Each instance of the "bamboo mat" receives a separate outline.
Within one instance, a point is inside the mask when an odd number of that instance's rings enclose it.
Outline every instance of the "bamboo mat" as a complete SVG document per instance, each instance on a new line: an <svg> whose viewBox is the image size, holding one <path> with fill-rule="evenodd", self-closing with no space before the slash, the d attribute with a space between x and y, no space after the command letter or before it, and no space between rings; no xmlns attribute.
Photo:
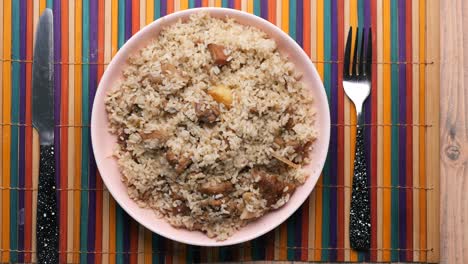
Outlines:
<svg viewBox="0 0 468 264"><path fill-rule="evenodd" d="M435 262L439 259L438 191L439 187L438 124L438 51L432 43L438 42L438 0L320 0L262 1L232 0L227 1L171 0L0 0L0 81L2 88L0 95L1 180L0 187L0 262L35 262L35 209L38 171L37 136L31 126L31 81L33 34L40 12L46 7L52 8L54 13L56 128L57 179L60 210L60 261L66 263L161 263L257 260L345 261L380 261ZM155 19L178 10L207 5L240 9L258 15L276 24L298 42L310 56L323 80L330 104L332 125L329 156L318 185L303 206L281 226L260 238L240 245L221 248L201 248L176 243L152 233L136 223L116 204L103 185L96 167L90 143L89 122L92 102L100 77L111 58L130 36ZM365 106L366 142L370 175L372 230L371 251L358 253L350 249L348 235L349 210L356 122L353 107L343 92L341 81L344 44L349 26L372 27L374 55L372 93Z"/></svg>

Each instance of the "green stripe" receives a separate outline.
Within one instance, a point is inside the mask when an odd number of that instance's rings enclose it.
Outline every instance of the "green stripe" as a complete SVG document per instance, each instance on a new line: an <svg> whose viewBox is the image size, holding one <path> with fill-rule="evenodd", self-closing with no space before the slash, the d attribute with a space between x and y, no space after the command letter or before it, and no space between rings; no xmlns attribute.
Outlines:
<svg viewBox="0 0 468 264"><path fill-rule="evenodd" d="M398 216L399 210L398 189L392 188L391 193L391 245L392 249L396 249L399 248L399 229ZM397 126L392 126L391 133L391 182L392 186L398 186L399 178L398 180L399 174L398 170L399 162L398 158L399 147L398 143L399 139ZM391 0L391 61L394 62L398 61L398 0ZM398 88L399 90L398 81L398 64L392 64L391 69L391 115L392 123L395 124L399 122L398 107ZM392 261L398 261L399 253L397 250L391 250L391 257Z"/></svg>
<svg viewBox="0 0 468 264"><path fill-rule="evenodd" d="M330 236L329 238L330 230L330 188L323 188L322 198L323 196L322 205L322 248L324 248L322 251L322 261L328 261L330 252L326 248L330 248ZM324 60L327 61L331 60L331 23L330 16L326 14L331 14L331 1L324 1ZM329 102L331 101L330 93L331 77L331 64L324 64L324 84ZM328 156L327 158L327 167L323 174L323 185L330 185L330 161Z"/></svg>
<svg viewBox="0 0 468 264"><path fill-rule="evenodd" d="M253 4L254 10L254 14L257 16L261 16L261 1L259 0L254 0L254 6Z"/></svg>
<svg viewBox="0 0 468 264"><path fill-rule="evenodd" d="M296 0L290 0L289 7L289 34L295 41L296 39L296 24L297 12L296 7L297 3ZM324 1L324 5L330 4L329 1Z"/></svg>
<svg viewBox="0 0 468 264"><path fill-rule="evenodd" d="M158 19L161 15L161 10L160 1L154 0L155 1L154 6L154 19Z"/></svg>
<svg viewBox="0 0 468 264"><path fill-rule="evenodd" d="M229 5L229 4L228 0L222 0L222 7L226 7L226 9Z"/></svg>
<svg viewBox="0 0 468 264"><path fill-rule="evenodd" d="M11 140L10 153L11 157L10 162L10 186L13 188L17 188L19 183L18 166L18 162L19 130L18 126L11 126ZM18 190L10 190L10 248L14 250L18 249L18 213L19 209L18 194ZM12 94L11 119L13 123L19 123L19 105L20 97L19 93L20 65L18 62L12 62ZM20 50L19 52L20 42L19 22L20 12L19 1L13 1L12 6L12 59L20 60ZM10 254L10 262L17 262L17 252L11 251Z"/></svg>
<svg viewBox="0 0 468 264"><path fill-rule="evenodd" d="M123 238L124 232L124 212L122 208L117 204L116 217L116 252L124 252L124 242L123 244L124 236ZM125 42L125 0L119 0L118 11L118 44L119 50ZM116 254L116 260L118 264L123 264L124 261L123 254Z"/></svg>
<svg viewBox="0 0 468 264"><path fill-rule="evenodd" d="M51 8L52 10L53 6L53 0L47 0L46 5L47 8Z"/></svg>
<svg viewBox="0 0 468 264"><path fill-rule="evenodd" d="M189 0L189 8L194 8L195 6L195 0Z"/></svg>
<svg viewBox="0 0 468 264"><path fill-rule="evenodd" d="M89 61L89 0L84 0L82 8L82 59L83 63L82 68L82 124L89 124L89 105L88 101L89 93L89 65L87 64ZM80 253L80 263L87 263L87 254L83 252L87 252L88 222L88 192L82 192L81 197L81 215L80 228L81 232L80 239L80 249L83 253ZM81 149L82 149L81 166L81 189L88 189L89 181L88 167L89 159L89 133L88 128L84 127L81 129L82 134Z"/></svg>

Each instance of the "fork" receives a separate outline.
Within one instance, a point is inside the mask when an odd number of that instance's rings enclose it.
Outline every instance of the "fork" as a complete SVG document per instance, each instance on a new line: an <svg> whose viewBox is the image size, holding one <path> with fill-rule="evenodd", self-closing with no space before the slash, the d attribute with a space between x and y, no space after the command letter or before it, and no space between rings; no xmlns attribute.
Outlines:
<svg viewBox="0 0 468 264"><path fill-rule="evenodd" d="M344 56L343 85L346 94L354 104L357 116L357 129L353 179L350 212L350 220L349 235L351 247L358 250L366 250L370 248L371 230L370 207L370 198L368 186L367 166L365 157L364 140L364 130L362 112L363 103L370 94L371 86L372 37L371 29L368 30L367 47L366 53L364 56L365 42L365 29L362 31L360 45L359 60L358 53L359 28L357 28L353 59L350 63L353 30L350 28L347 39Z"/></svg>

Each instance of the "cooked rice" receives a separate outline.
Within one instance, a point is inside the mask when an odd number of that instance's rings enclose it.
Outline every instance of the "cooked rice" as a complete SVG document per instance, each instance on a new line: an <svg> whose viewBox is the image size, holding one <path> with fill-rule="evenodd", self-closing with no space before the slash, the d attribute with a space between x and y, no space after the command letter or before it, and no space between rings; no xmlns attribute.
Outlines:
<svg viewBox="0 0 468 264"><path fill-rule="evenodd" d="M210 17L207 13L199 12L186 21L180 21L164 29L155 40L128 59L128 66L123 71L123 79L106 96L106 106L111 132L119 137L115 153L129 196L141 206L153 209L173 226L193 230L199 230L218 240L225 240L246 223L286 204L296 187L304 183L308 175L300 168L309 162L308 157L309 149L317 135L314 125L314 113L311 95L300 81L301 73L294 71L294 65L279 53L275 42L259 29L239 24L229 17L223 20ZM228 103L212 94L220 86L232 94L232 103ZM210 44L221 48L220 63L212 52Z"/></svg>

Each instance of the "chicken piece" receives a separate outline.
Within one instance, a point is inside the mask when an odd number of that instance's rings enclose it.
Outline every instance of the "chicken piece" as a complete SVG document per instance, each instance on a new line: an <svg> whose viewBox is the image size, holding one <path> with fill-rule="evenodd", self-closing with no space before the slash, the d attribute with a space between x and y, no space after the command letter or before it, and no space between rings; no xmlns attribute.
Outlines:
<svg viewBox="0 0 468 264"><path fill-rule="evenodd" d="M301 142L295 141L290 141L286 143L288 144L286 145L292 146L296 153L302 155L303 155L309 151L312 144L312 141L307 141L306 143L302 144Z"/></svg>
<svg viewBox="0 0 468 264"><path fill-rule="evenodd" d="M209 90L208 89L208 94L216 101L223 104L228 108L230 108L232 104L233 98L232 92L231 89L223 85L218 85Z"/></svg>
<svg viewBox="0 0 468 264"><path fill-rule="evenodd" d="M256 184L259 189L262 196L267 202L267 206L270 206L276 203L283 195L293 193L295 189L295 185L291 183L287 183L279 179L278 180L278 176L272 174L268 174L267 172L260 170L255 170L253 173L255 177L260 175L260 180Z"/></svg>
<svg viewBox="0 0 468 264"><path fill-rule="evenodd" d="M202 122L206 123L211 124L215 123L217 118L220 114L219 107L216 105L211 105L199 103L195 103L195 110L197 118Z"/></svg>
<svg viewBox="0 0 468 264"><path fill-rule="evenodd" d="M224 46L211 43L207 45L207 47L210 53L215 65L220 66L222 66L228 63L228 57L224 52L225 47Z"/></svg>
<svg viewBox="0 0 468 264"><path fill-rule="evenodd" d="M214 182L207 182L203 184L199 187L199 192L210 195L221 194L229 193L230 192L234 190L234 185L230 182L224 182L220 183Z"/></svg>
<svg viewBox="0 0 468 264"><path fill-rule="evenodd" d="M161 75L158 75L154 73L148 73L143 77L143 81L144 79L148 79L151 83L157 84L161 84L163 79Z"/></svg>

